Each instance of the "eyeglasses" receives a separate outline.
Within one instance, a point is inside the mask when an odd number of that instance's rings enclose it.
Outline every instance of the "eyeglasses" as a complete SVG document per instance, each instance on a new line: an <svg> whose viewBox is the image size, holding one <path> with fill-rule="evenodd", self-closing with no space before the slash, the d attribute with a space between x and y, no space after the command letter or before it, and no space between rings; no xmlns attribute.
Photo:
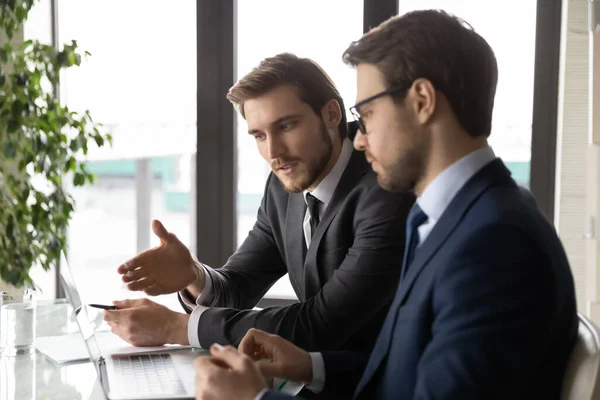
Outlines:
<svg viewBox="0 0 600 400"><path fill-rule="evenodd" d="M384 91L377 94L366 99L361 101L353 106L349 109L355 120L357 122L358 128L364 136L366 133L366 128L363 120L360 115L359 108L364 105L381 97L394 94L399 92L408 90L410 88L406 86L397 86Z"/></svg>

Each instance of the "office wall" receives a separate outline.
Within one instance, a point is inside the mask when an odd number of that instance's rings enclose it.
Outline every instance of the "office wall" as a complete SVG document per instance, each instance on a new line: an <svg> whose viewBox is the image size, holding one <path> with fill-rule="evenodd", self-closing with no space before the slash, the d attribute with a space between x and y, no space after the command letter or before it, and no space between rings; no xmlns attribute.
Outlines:
<svg viewBox="0 0 600 400"><path fill-rule="evenodd" d="M576 286L578 307L579 311L596 318L596 322L600 324L600 313L596 316L592 306L599 299L600 279L598 257L598 240L593 233L598 231L598 224L597 220L600 158L600 150L589 143L590 119L590 43L588 15L588 0L565 0L563 4L563 11L558 129L555 223L571 264Z"/></svg>
<svg viewBox="0 0 600 400"><path fill-rule="evenodd" d="M589 300L587 312L596 323L600 324L600 239L598 235L600 231L600 2L596 1L594 11L596 15L592 29L595 33L589 36L590 40L588 48L589 52L590 78L589 84L588 129L587 162L587 192L586 213L587 231L585 235L586 245L586 262L589 283L587 289Z"/></svg>

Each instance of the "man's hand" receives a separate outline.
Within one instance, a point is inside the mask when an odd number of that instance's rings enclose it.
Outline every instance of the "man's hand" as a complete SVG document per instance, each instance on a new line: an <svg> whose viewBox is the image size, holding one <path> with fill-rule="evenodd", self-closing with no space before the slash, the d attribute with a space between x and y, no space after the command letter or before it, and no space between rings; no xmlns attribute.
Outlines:
<svg viewBox="0 0 600 400"><path fill-rule="evenodd" d="M263 389L267 388L267 383L257 367L249 357L240 353L230 346L224 347L215 344L211 348L211 356L198 357L195 362L196 374L196 400L232 399L241 400L253 400Z"/></svg>
<svg viewBox="0 0 600 400"><path fill-rule="evenodd" d="M104 311L104 319L109 325L113 333L134 346L157 346L167 344L176 344L189 345L187 324L189 320L189 315L175 312L148 299L137 299L133 300L116 301L112 303L119 309L112 311Z"/></svg>
<svg viewBox="0 0 600 400"><path fill-rule="evenodd" d="M302 382L309 385L312 381L312 361L310 355L290 342L276 335L270 334L260 330L254 329L250 329L242 340L239 346L239 351L250 356L254 361L267 360L271 362L259 362L257 365L265 376L281 378L296 382Z"/></svg>
<svg viewBox="0 0 600 400"><path fill-rule="evenodd" d="M161 240L158 246L143 252L118 267L117 272L123 275L122 281L128 284L128 290L137 291L143 290L146 294L153 296L174 293L183 289L197 281L202 281L200 286L204 287L204 275L196 266L195 262L189 250L174 234L167 231L160 221L154 220L152 224L153 233Z"/></svg>

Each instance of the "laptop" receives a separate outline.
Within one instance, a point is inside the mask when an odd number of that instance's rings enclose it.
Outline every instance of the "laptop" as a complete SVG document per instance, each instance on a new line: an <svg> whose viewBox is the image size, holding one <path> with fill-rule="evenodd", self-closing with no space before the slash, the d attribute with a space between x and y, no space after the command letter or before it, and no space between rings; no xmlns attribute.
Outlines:
<svg viewBox="0 0 600 400"><path fill-rule="evenodd" d="M88 313L87 308L82 301L76 286L73 274L63 254L60 267L61 283L68 300L72 306L75 314L75 318L85 343L91 361L95 367L106 398L113 400L172 399L190 399L195 397L195 373L192 361L200 354L189 349L183 350L176 350L170 349L163 352L139 353L128 355L102 355Z"/></svg>

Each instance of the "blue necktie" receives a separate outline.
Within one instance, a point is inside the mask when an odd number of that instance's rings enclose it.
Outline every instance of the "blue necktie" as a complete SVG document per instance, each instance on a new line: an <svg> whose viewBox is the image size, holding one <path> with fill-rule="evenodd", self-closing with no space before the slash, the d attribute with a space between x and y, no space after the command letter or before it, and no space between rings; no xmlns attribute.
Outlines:
<svg viewBox="0 0 600 400"><path fill-rule="evenodd" d="M407 218L406 233L406 240L404 252L404 257L402 266L401 277L401 281L406 274L407 270L414 258L415 253L419 240L418 227L424 223L428 218L426 214L422 210L416 202L412 207Z"/></svg>

